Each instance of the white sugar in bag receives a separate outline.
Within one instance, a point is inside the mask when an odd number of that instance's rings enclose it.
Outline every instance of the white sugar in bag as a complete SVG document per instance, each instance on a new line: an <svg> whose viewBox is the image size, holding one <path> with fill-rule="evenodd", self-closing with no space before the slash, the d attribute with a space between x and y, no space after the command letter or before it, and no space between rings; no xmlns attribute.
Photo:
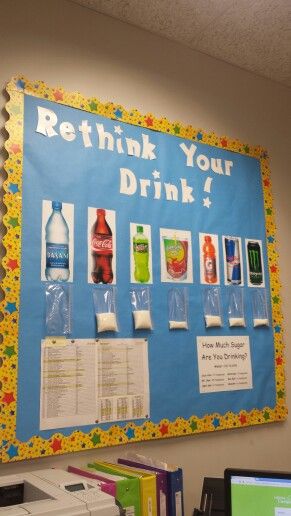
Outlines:
<svg viewBox="0 0 291 516"><path fill-rule="evenodd" d="M244 327L246 326L244 317L229 317L229 326L232 327Z"/></svg>
<svg viewBox="0 0 291 516"><path fill-rule="evenodd" d="M170 320L169 322L169 326L170 330L175 329L188 329L188 326L187 321L180 321Z"/></svg>
<svg viewBox="0 0 291 516"><path fill-rule="evenodd" d="M113 312L108 312L104 313L98 313L96 314L97 322L98 332L109 331L118 331L117 324L116 314Z"/></svg>
<svg viewBox="0 0 291 516"><path fill-rule="evenodd" d="M222 325L222 321L220 316L216 315L205 315L205 321L206 327L221 327Z"/></svg>
<svg viewBox="0 0 291 516"><path fill-rule="evenodd" d="M134 310L133 313L134 321L134 325L135 329L152 329L152 324L150 310Z"/></svg>
<svg viewBox="0 0 291 516"><path fill-rule="evenodd" d="M263 326L269 326L269 320L266 318L255 318L254 317L253 322L254 327Z"/></svg>

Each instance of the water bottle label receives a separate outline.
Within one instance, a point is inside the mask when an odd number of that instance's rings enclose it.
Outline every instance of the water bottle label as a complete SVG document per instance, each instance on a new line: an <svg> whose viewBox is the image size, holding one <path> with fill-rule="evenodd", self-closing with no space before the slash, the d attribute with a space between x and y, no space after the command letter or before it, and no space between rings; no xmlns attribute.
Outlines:
<svg viewBox="0 0 291 516"><path fill-rule="evenodd" d="M46 268L56 268L69 269L69 248L68 244L60 244L46 243Z"/></svg>
<svg viewBox="0 0 291 516"><path fill-rule="evenodd" d="M112 255L112 236L108 235L97 234L93 234L91 242L92 250L97 253L100 254L108 255Z"/></svg>

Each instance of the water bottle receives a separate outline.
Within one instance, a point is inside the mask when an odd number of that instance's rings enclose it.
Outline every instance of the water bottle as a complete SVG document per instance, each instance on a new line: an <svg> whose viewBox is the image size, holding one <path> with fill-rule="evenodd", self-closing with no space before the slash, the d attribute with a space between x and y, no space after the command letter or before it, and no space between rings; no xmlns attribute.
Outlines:
<svg viewBox="0 0 291 516"><path fill-rule="evenodd" d="M62 213L62 203L58 201L52 201L52 212L45 227L46 251L46 266L45 273L47 280L54 281L68 281L70 272L69 269L69 229L66 221Z"/></svg>

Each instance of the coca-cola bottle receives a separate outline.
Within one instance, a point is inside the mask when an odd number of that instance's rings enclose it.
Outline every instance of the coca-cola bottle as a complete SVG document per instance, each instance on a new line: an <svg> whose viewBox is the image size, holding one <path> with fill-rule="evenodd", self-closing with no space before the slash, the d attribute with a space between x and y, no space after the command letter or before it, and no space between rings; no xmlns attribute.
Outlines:
<svg viewBox="0 0 291 516"><path fill-rule="evenodd" d="M112 283L113 279L112 262L113 251L112 248L112 232L105 218L106 213L105 209L96 209L97 218L92 228L91 237L91 249L93 261L93 269L91 275L94 283Z"/></svg>

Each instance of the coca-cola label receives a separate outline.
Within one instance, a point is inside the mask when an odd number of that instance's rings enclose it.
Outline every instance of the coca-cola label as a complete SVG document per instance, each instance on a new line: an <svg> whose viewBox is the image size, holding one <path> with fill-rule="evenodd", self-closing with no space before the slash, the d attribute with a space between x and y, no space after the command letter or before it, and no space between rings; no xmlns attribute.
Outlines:
<svg viewBox="0 0 291 516"><path fill-rule="evenodd" d="M93 251L99 254L110 255L112 255L112 235L95 234L93 235L92 236L91 243L92 251Z"/></svg>
<svg viewBox="0 0 291 516"><path fill-rule="evenodd" d="M54 268L69 269L69 248L68 244L62 244L46 243L46 268Z"/></svg>
<svg viewBox="0 0 291 516"><path fill-rule="evenodd" d="M148 253L148 243L134 243L133 246L134 252L139 253Z"/></svg>

